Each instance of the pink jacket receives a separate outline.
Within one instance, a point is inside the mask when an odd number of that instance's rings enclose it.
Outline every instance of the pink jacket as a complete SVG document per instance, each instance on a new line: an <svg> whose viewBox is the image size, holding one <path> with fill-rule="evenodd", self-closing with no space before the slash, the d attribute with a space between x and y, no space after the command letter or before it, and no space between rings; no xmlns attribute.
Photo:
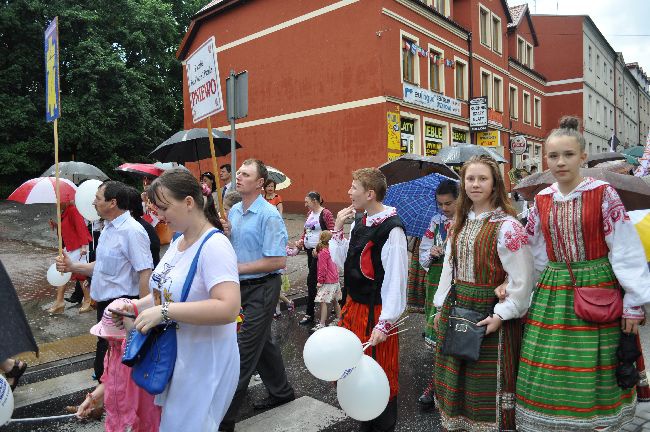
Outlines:
<svg viewBox="0 0 650 432"><path fill-rule="evenodd" d="M110 432L122 432L129 430L136 432L158 432L161 418L161 407L154 405L154 397L136 385L131 378L131 368L121 363L124 347L124 341L108 340L109 348L104 360L104 371L101 380L104 385L105 431Z"/></svg>
<svg viewBox="0 0 650 432"><path fill-rule="evenodd" d="M336 265L333 261L331 257L330 252L328 248L324 248L318 253L317 268L317 279L318 283L325 284L339 283L339 275L338 270Z"/></svg>

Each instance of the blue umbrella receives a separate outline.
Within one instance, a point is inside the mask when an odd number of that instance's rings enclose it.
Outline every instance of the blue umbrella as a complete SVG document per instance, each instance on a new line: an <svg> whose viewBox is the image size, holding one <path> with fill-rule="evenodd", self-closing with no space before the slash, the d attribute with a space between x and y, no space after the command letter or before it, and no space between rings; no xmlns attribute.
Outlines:
<svg viewBox="0 0 650 432"><path fill-rule="evenodd" d="M384 200L384 204L395 207L399 215L405 226L407 235L421 238L428 227L433 216L441 212L436 202L435 193L440 183L446 180L455 180L435 173L414 180L393 185L388 188L386 196Z"/></svg>

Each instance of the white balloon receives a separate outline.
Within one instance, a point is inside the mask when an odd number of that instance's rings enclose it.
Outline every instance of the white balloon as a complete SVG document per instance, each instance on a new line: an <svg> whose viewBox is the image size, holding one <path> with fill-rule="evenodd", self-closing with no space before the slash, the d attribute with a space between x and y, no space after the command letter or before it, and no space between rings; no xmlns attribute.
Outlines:
<svg viewBox="0 0 650 432"><path fill-rule="evenodd" d="M340 406L345 411L348 416L360 421L368 421L377 417L383 412L387 405L389 400L390 392L389 382L385 372L377 362L367 355L364 355L355 368L344 377L337 382L337 395Z"/></svg>
<svg viewBox="0 0 650 432"><path fill-rule="evenodd" d="M96 221L100 219L100 217L92 203L93 203L97 191L102 182L96 179L91 179L83 182L77 189L75 196L75 205L82 216L89 221Z"/></svg>
<svg viewBox="0 0 650 432"><path fill-rule="evenodd" d="M331 327L326 327L317 331L309 337L305 344L303 352L304 361L307 368L314 376L322 380L329 381L337 381L343 374L347 370L354 367L359 361L363 355L361 342L357 336L349 330L342 327L333 326Z"/></svg>
<svg viewBox="0 0 650 432"><path fill-rule="evenodd" d="M4 426L7 422L8 423L12 416L14 408L14 398L9 384L4 376L0 375L0 426Z"/></svg>
<svg viewBox="0 0 650 432"><path fill-rule="evenodd" d="M47 280L52 286L59 287L65 285L71 278L71 273L63 273L63 274L56 269L56 264L52 264L48 269L47 274Z"/></svg>

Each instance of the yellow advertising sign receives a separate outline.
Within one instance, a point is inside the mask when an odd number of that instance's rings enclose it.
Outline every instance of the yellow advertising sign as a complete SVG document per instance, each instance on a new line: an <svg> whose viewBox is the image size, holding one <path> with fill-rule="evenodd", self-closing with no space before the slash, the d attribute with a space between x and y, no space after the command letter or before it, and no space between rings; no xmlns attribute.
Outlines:
<svg viewBox="0 0 650 432"><path fill-rule="evenodd" d="M442 147L443 133L443 127L441 126L426 123L425 128L425 156L433 156L437 154Z"/></svg>
<svg viewBox="0 0 650 432"><path fill-rule="evenodd" d="M387 160L390 161L397 159L401 155L400 151L401 145L400 120L400 115L399 111L395 112L387 111Z"/></svg>
<svg viewBox="0 0 650 432"><path fill-rule="evenodd" d="M500 147L500 132L496 130L489 130L491 131L479 132L477 134L477 144L481 146L492 147Z"/></svg>

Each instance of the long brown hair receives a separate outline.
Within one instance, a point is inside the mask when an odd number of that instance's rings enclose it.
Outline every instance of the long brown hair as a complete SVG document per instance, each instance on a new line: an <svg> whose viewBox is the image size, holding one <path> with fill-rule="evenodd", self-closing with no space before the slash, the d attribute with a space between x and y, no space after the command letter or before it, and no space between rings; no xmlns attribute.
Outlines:
<svg viewBox="0 0 650 432"><path fill-rule="evenodd" d="M460 182L459 193L451 236L452 256L456 256L456 237L465 225L469 213L473 204L466 191L465 176L468 167L474 164L482 164L486 166L490 169L493 179L493 191L491 195L491 205L495 208L500 207L506 213L516 218L517 214L512 205L510 198L508 198L502 174L495 160L489 156L483 155L475 155L465 162L460 171Z"/></svg>
<svg viewBox="0 0 650 432"><path fill-rule="evenodd" d="M316 251L317 253L321 251L321 250L325 248L329 248L329 241L331 240L332 236L332 235L331 231L327 230L323 230L320 234L319 241L316 247Z"/></svg>

